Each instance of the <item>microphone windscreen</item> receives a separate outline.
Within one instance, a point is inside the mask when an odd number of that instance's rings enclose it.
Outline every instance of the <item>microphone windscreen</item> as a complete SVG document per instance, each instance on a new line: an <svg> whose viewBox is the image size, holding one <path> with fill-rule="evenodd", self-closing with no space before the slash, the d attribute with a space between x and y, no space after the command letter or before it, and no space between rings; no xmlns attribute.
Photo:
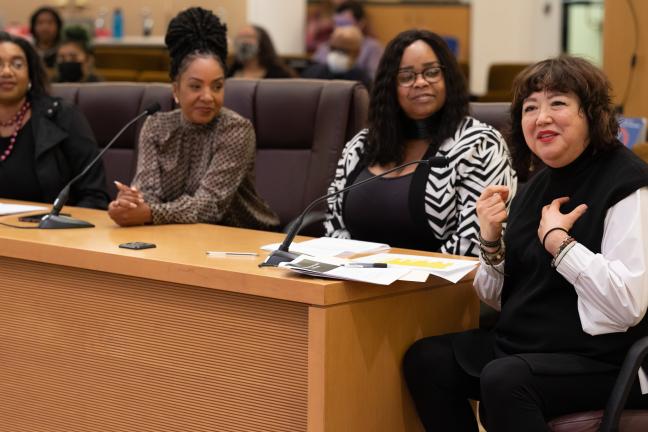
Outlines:
<svg viewBox="0 0 648 432"><path fill-rule="evenodd" d="M427 160L427 164L431 167L439 168L440 167L447 167L449 164L449 160L445 157L432 157L428 159Z"/></svg>
<svg viewBox="0 0 648 432"><path fill-rule="evenodd" d="M144 110L147 114L147 115L151 115L155 113L161 109L161 107L159 103L157 102L155 102L150 105Z"/></svg>

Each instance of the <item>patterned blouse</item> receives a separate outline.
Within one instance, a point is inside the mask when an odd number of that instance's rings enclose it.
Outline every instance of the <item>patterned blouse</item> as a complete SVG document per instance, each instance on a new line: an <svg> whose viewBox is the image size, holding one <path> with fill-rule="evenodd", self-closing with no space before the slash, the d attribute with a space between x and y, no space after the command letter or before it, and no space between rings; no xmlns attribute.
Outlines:
<svg viewBox="0 0 648 432"><path fill-rule="evenodd" d="M208 223L259 229L275 229L279 223L278 218L258 195L255 189L254 169L256 148L254 131L250 122L231 110L222 107L220 114L210 123L203 125L193 124L184 119L180 110L159 113L147 119L141 131L137 170L133 184L140 189L151 209L154 224L187 223Z"/></svg>
<svg viewBox="0 0 648 432"><path fill-rule="evenodd" d="M493 128L471 117L465 117L457 129L453 137L446 140L439 148L436 155L448 158L450 166L442 168L431 168L421 188L423 192L419 199L424 200L425 221L434 237L441 240L440 252L449 254L475 256L479 256L479 244L478 237L479 227L475 207L476 200L487 185L507 185L510 189L508 204L515 193L517 185L517 177L510 163L507 145L499 132ZM347 186L347 180L361 164L368 130L364 129L346 144L337 166L335 177L329 188L329 194ZM328 210L325 223L326 235L332 237L349 238L350 234L343 219L345 193L328 199ZM411 187L418 186L413 183Z"/></svg>

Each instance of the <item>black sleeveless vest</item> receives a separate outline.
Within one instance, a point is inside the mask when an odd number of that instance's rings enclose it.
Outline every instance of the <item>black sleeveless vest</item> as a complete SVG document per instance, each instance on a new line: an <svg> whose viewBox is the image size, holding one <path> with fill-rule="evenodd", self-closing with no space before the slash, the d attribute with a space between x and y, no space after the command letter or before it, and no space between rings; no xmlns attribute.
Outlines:
<svg viewBox="0 0 648 432"><path fill-rule="evenodd" d="M622 145L609 152L594 154L590 146L582 155L568 166L558 169L545 168L534 176L518 193L512 203L505 235L506 246L505 279L502 294L502 312L495 330L495 350L501 354L554 353L581 356L608 364L620 365L627 350L634 341L648 333L648 318L644 319L626 332L593 336L583 332L577 308L577 295L572 285L550 266L551 256L542 246L537 234L542 207L558 197L568 196L571 200L560 208L563 213L567 213L583 202L588 205L588 210L575 224L569 234L594 253L600 253L604 222L608 209L638 189L648 185L648 166Z"/></svg>

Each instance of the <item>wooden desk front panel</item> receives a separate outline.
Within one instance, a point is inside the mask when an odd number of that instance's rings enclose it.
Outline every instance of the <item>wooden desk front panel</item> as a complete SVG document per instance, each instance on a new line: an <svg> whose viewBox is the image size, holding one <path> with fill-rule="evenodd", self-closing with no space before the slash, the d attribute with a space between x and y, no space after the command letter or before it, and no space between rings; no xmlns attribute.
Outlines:
<svg viewBox="0 0 648 432"><path fill-rule="evenodd" d="M307 421L308 309L304 304L95 271L0 257L0 431L130 431L276 431L305 430Z"/></svg>

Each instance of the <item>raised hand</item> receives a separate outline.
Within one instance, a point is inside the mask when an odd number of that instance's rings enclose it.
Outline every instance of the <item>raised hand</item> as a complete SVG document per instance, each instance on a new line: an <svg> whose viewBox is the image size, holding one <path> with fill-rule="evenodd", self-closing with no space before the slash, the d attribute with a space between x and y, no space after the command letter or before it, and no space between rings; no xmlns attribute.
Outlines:
<svg viewBox="0 0 648 432"><path fill-rule="evenodd" d="M493 185L485 188L476 202L476 210L479 222L481 236L484 240L491 241L496 241L502 236L502 224L506 221L508 216L507 211L506 204L509 194L509 189L507 186Z"/></svg>

